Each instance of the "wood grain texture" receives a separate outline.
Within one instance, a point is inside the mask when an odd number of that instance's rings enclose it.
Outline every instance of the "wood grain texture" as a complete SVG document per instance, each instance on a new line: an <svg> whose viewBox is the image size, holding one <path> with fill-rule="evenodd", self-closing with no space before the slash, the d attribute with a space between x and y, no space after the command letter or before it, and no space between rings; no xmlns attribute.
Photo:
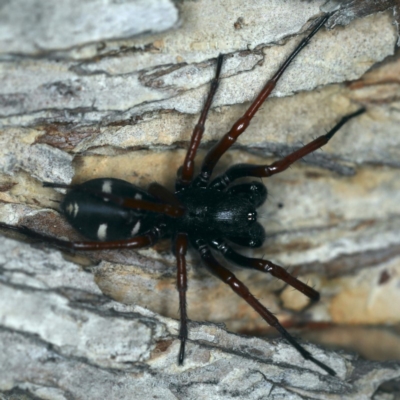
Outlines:
<svg viewBox="0 0 400 400"><path fill-rule="evenodd" d="M81 39L72 45L54 47L54 40L36 47L20 42L18 50L0 47L0 220L9 223L20 223L69 239L78 237L56 212L61 193L40 186L43 180L66 183L107 176L124 179L144 187L154 180L171 188L214 71L215 59L220 52L226 54L221 84L208 119L199 159L216 139L224 134L322 10L333 11L338 2L270 1L268 8L262 1L178 1L166 32L120 38L120 28L97 39ZM35 247L1 236L0 291L0 389L4 398L95 398L153 398L280 398L381 398L382 393L398 394L399 362L364 362L355 356L306 345L315 355L338 371L339 379L327 378L281 340L267 341L253 336L270 333L264 322L227 288L203 271L198 256L189 250L188 314L191 320L225 324L230 331L252 334L246 338L211 323L191 323L186 364L177 368L177 324L178 296L175 287L176 266L168 241L141 252L104 252L65 258L57 251ZM397 176L400 165L400 101L397 2L351 1L347 1L313 40L295 62L235 148L221 160L220 170L236 162L268 163L329 130L339 119L364 105L368 112L345 126L327 147L281 174L265 181L270 198L258 214L269 235L264 247L252 253L289 268L321 292L321 301L311 307L299 293L260 273L232 268L253 292L287 327L343 325L379 327L388 324L399 325L400 243L400 184ZM69 32L71 20L61 20L56 27L58 35ZM334 336L346 348L344 335L327 333L322 341L332 343ZM30 14L34 1L26 3L23 11ZM394 328L392 344L400 336ZM353 330L355 337L369 332ZM385 382L390 382L382 391L376 390Z"/></svg>

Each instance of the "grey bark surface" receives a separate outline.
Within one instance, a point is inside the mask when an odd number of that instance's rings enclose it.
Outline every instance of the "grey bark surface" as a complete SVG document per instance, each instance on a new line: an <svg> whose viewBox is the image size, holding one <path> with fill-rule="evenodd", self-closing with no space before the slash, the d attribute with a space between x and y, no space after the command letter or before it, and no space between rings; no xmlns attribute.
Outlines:
<svg viewBox="0 0 400 400"><path fill-rule="evenodd" d="M89 272L64 259L58 251L36 249L9 239L3 239L1 253L2 276L0 306L2 313L0 336L0 383L4 396L26 392L28 398L60 399L141 398L229 399L238 397L247 399L270 398L300 399L305 398L353 399L370 398L381 383L400 378L400 363L380 363L360 360L354 355L325 351L313 345L305 345L318 359L329 364L338 373L338 377L328 376L311 363L304 361L297 351L280 339L271 341L229 333L221 327L210 323L191 323L187 358L183 368L176 365L179 342L177 338L178 322L137 306L123 305L103 296Z"/></svg>
<svg viewBox="0 0 400 400"><path fill-rule="evenodd" d="M400 284L400 184L397 176L400 165L400 100L398 40L399 8L398 1L271 1L267 2L230 0L168 1L65 1L51 9L48 2L29 0L2 4L0 39L0 221L22 225L72 240L79 237L56 211L63 193L40 186L43 181L67 183L108 176L122 178L145 188L153 180L171 188L212 78L218 53L225 54L221 84L209 116L199 157L228 130L321 12L336 12L295 61L236 146L221 161L220 170L236 162L269 163L330 129L341 117L366 106L367 112L345 126L329 145L283 173L265 181L270 198L258 213L269 237L262 248L247 254L265 257L290 269L321 292L321 301L314 305L279 281L253 271L233 269L259 299L287 325L305 324L370 325L399 324ZM399 333L389 349L391 361L367 361L351 353L328 351L298 339L310 352L337 372L333 378L305 360L282 339L267 340L253 336L269 332L263 321L223 284L206 274L194 252L188 254L190 333L185 366L177 367L178 299L175 287L175 261L168 241L146 250L66 255L42 245L28 245L22 238L4 233L0 240L0 399L123 399L127 398L242 399L395 399L400 393Z"/></svg>

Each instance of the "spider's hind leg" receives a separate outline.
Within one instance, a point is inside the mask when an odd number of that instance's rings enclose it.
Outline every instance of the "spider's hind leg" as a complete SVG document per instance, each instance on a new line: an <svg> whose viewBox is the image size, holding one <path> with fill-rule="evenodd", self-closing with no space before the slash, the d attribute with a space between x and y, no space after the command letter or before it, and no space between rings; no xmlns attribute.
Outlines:
<svg viewBox="0 0 400 400"><path fill-rule="evenodd" d="M110 249L125 249L123 248L136 249L151 246L155 244L163 234L163 228L157 226L140 236L136 236L129 239L123 240L106 241L102 242L98 241L71 241L60 239L56 237L37 232L25 226L15 226L0 222L0 229L17 232L36 242L44 243L56 248L70 252L79 251L94 251Z"/></svg>

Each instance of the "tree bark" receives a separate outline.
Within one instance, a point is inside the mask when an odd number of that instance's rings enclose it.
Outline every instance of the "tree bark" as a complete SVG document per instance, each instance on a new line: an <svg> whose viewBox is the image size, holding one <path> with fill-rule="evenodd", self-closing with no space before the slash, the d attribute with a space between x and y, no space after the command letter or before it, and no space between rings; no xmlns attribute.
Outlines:
<svg viewBox="0 0 400 400"><path fill-rule="evenodd" d="M264 181L270 194L258 215L268 234L264 247L251 253L289 268L321 293L321 301L314 305L282 283L256 271L233 270L286 327L317 326L320 341L339 344L338 331L320 329L331 324L348 332L363 325L371 327L341 341L378 362L305 344L306 349L338 373L338 378L330 377L303 358L282 339L267 340L257 337L271 332L264 322L222 283L207 274L194 251L188 255L189 273L188 309L191 321L185 366L177 367L178 339L178 298L175 287L176 268L168 240L146 250L64 255L43 245L30 246L23 238L5 233L1 238L0 288L0 397L53 399L146 398L307 398L394 398L400 392L399 315L400 254L399 111L399 5L397 1L362 1L328 2L280 1L199 0L174 3L168 1L76 2L69 0L52 9L46 2L18 1L4 7L4 31L0 31L1 82L0 95L0 221L23 225L72 240L78 237L57 212L62 192L40 186L43 181L67 183L108 176L124 179L144 188L154 180L171 188L213 76L217 54L224 53L221 84L209 115L197 165L211 145L243 114L253 98L322 12L334 12L327 24L298 56L235 147L221 161L218 172L237 162L267 164L329 130L343 117L364 106L366 113L346 124L327 146L281 174ZM376 349L382 338L369 342L371 330L392 324L393 344L382 353ZM303 338L315 339L316 333L304 333Z"/></svg>

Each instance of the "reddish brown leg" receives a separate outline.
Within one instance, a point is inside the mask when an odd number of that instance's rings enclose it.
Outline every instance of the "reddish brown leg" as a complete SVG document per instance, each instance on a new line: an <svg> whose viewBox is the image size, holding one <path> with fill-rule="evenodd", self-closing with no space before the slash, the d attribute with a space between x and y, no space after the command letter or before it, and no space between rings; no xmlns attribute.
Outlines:
<svg viewBox="0 0 400 400"><path fill-rule="evenodd" d="M171 192L167 189L161 185L155 182L154 182L149 185L148 190L147 190L149 194L161 201L170 205L171 205L177 209L182 209L184 213L184 207L176 196Z"/></svg>
<svg viewBox="0 0 400 400"><path fill-rule="evenodd" d="M162 227L156 227L141 236L134 237L127 240L111 241L107 242L85 241L79 241L71 242L36 232L24 226L16 226L0 223L0 228L17 232L26 236L36 241L45 243L60 249L70 251L87 251L94 250L117 249L125 249L123 248L136 249L151 246L155 244L163 234Z"/></svg>
<svg viewBox="0 0 400 400"><path fill-rule="evenodd" d="M46 182L44 182L42 183L43 187L59 188L66 189L73 189L78 185L71 185L60 183Z"/></svg>
<svg viewBox="0 0 400 400"><path fill-rule="evenodd" d="M365 112L365 109L360 109L354 113L344 117L341 120L333 129L326 134L321 136L287 156L269 165L237 164L230 168L223 174L219 176L211 182L210 187L220 190L224 189L235 180L244 177L268 177L281 172L285 170L295 162L325 145L343 125L351 119Z"/></svg>
<svg viewBox="0 0 400 400"><path fill-rule="evenodd" d="M177 288L179 295L180 317L180 323L179 338L181 342L178 361L180 366L183 364L185 351L185 346L188 334L187 323L187 311L186 300L187 282L186 259L185 257L187 249L188 244L187 235L182 233L177 235L175 243L175 254L177 261Z"/></svg>
<svg viewBox="0 0 400 400"><path fill-rule="evenodd" d="M80 185L69 185L57 183L45 182L44 181L43 186L48 187L70 189L83 191L110 201L120 206L128 208L146 210L167 215L175 218L183 215L185 211L184 207L177 203L177 199L175 200L175 204L161 204L145 200L123 197L99 191L89 189ZM160 194L161 192L162 185L155 184ZM168 190L164 188L163 195Z"/></svg>
<svg viewBox="0 0 400 400"><path fill-rule="evenodd" d="M200 144L205 127L205 122L214 96L218 88L223 59L223 55L219 54L217 61L217 65L215 77L211 82L210 90L199 119L193 131L187 153L181 171L176 183L176 191L187 186L191 183L194 171L194 161L197 150Z"/></svg>
<svg viewBox="0 0 400 400"><path fill-rule="evenodd" d="M198 240L196 244L202 258L210 272L225 283L229 285L233 291L245 300L267 323L275 328L303 357L303 358L312 362L333 376L337 374L332 369L316 359L305 349L285 330L276 317L255 298L244 284L236 278L236 276L227 269L218 263L218 262L213 256L204 241Z"/></svg>
<svg viewBox="0 0 400 400"><path fill-rule="evenodd" d="M214 247L223 254L225 258L242 267L254 269L264 272L269 273L273 276L285 282L305 295L314 301L318 301L320 297L319 293L309 286L295 278L284 269L268 260L252 258L246 257L234 251L231 247L221 240L216 240L212 242L212 246Z"/></svg>
<svg viewBox="0 0 400 400"><path fill-rule="evenodd" d="M196 186L206 186L210 178L214 168L221 156L235 143L237 139L246 129L250 123L251 120L275 87L281 76L293 60L303 48L307 45L310 40L326 22L330 18L330 14L317 20L308 36L302 39L302 40L271 79L270 79L242 117L237 120L229 132L222 137L219 141L208 153L204 159L200 174L195 181Z"/></svg>
<svg viewBox="0 0 400 400"><path fill-rule="evenodd" d="M184 206L177 206L169 204L162 203L158 203L150 202L146 200L140 200L132 198L121 197L106 193L101 193L100 196L105 199L108 199L114 203L123 207L137 209L152 211L153 212L167 215L174 218L182 216L185 212Z"/></svg>

